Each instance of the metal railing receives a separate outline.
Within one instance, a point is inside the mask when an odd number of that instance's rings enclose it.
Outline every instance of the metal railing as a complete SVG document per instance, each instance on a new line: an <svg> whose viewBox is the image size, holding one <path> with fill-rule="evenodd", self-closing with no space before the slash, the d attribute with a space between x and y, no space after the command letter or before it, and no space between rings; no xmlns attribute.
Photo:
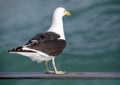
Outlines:
<svg viewBox="0 0 120 85"><path fill-rule="evenodd" d="M0 72L0 79L120 79L120 72L67 72L66 74L60 75L52 74L48 74L41 72Z"/></svg>

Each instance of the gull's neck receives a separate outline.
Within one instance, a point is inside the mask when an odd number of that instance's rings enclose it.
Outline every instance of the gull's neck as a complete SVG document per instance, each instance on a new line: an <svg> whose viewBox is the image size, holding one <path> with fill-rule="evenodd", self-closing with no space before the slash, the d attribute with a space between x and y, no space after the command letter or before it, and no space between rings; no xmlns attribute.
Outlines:
<svg viewBox="0 0 120 85"><path fill-rule="evenodd" d="M48 31L50 32L54 32L60 35L60 38L58 39L64 39L65 40L64 30L63 27L63 23L62 16L58 15L55 15L54 13L53 18L51 26Z"/></svg>

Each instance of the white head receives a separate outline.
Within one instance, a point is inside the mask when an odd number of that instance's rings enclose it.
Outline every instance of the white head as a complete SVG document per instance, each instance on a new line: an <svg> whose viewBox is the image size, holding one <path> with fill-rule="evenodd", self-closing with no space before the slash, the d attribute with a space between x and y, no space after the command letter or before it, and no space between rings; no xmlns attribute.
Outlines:
<svg viewBox="0 0 120 85"><path fill-rule="evenodd" d="M63 15L70 16L71 16L70 12L66 10L66 9L62 7L57 7L59 8L56 8L54 12L54 16L61 17L65 16Z"/></svg>
<svg viewBox="0 0 120 85"><path fill-rule="evenodd" d="M51 26L48 31L54 32L60 35L60 39L64 39L65 41L64 31L63 26L63 22L62 18L64 15L69 16L71 16L70 12L66 10L66 9L62 7L57 7L59 8L56 8L53 14L53 18Z"/></svg>

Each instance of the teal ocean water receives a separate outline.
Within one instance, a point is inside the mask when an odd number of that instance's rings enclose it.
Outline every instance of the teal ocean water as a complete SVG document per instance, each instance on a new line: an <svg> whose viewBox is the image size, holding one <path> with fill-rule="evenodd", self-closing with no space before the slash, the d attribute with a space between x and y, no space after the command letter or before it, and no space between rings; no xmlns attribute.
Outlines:
<svg viewBox="0 0 120 85"><path fill-rule="evenodd" d="M36 62L32 62L29 58L19 55L15 55L7 53L7 50L24 44L30 39L37 33L41 32L45 32L49 27L51 25L52 15L53 12L56 7L60 6L64 7L68 10L71 11L72 16L70 17L64 17L64 28L67 42L67 46L62 54L56 57L56 63L59 70L61 70L69 72L120 72L120 0L46 0L48 1L42 0L0 0L0 72L41 72L45 71L45 67L44 63L37 64ZM120 80L64 80L44 80L36 79L30 80L21 79L19 80L0 80L0 85L56 85L54 84L61 85L120 85ZM50 66L52 70L52 66L50 65Z"/></svg>

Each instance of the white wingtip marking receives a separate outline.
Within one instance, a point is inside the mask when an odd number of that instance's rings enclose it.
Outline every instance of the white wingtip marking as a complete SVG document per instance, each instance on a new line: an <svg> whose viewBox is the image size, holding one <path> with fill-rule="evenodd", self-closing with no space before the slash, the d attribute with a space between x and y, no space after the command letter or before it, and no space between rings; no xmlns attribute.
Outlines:
<svg viewBox="0 0 120 85"><path fill-rule="evenodd" d="M24 45L22 49L24 50L28 50L36 52L41 55L45 56L46 57L51 57L49 55L37 50L29 48L25 46Z"/></svg>

